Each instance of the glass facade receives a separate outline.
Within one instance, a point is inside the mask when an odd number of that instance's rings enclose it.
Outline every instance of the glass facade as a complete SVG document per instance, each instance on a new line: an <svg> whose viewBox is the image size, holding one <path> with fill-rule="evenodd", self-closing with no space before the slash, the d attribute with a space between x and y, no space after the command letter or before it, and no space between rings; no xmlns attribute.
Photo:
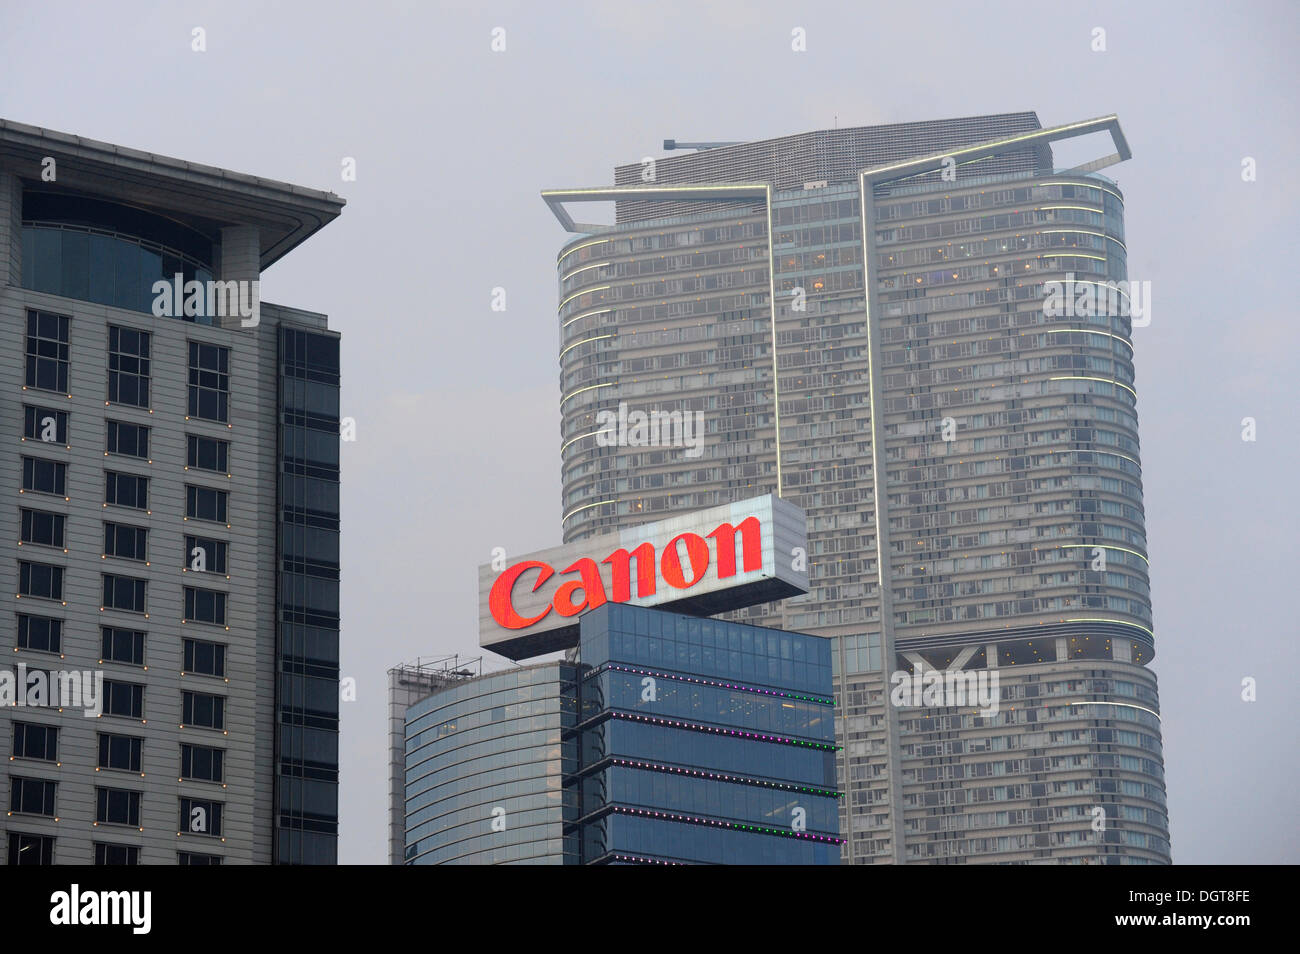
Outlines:
<svg viewBox="0 0 1300 954"><path fill-rule="evenodd" d="M25 223L22 229L23 261L22 288L151 314L155 298L154 283L159 281L174 282L175 275L182 274L184 282L196 280L205 284L214 278L210 266L180 252L132 236L58 223ZM200 314L186 319L207 325L213 318L206 316L206 302Z"/></svg>
<svg viewBox="0 0 1300 954"><path fill-rule="evenodd" d="M818 637L766 629L729 621L671 614L624 604L606 604L582 618L581 674L577 701L582 720L572 734L579 762L568 786L578 820L568 828L585 863L688 863L817 864L838 863L839 850L830 641Z"/></svg>
<svg viewBox="0 0 1300 954"><path fill-rule="evenodd" d="M619 604L606 604L581 618L581 645L574 661L547 663L473 679L439 691L409 708L406 726L406 863L710 863L801 864L837 863L839 850L830 642L821 638Z"/></svg>
<svg viewBox="0 0 1300 954"><path fill-rule="evenodd" d="M405 769L406 789L406 864L578 863L577 853L568 851L564 839L564 776L573 763L572 744L562 745L562 731L576 724L573 700L576 667L571 663L553 662L486 675L439 691L410 707L407 712Z"/></svg>
<svg viewBox="0 0 1300 954"><path fill-rule="evenodd" d="M280 329L280 458L278 654L276 768L276 862L295 864L332 864L337 862L338 806L339 649L339 338L292 328Z"/></svg>

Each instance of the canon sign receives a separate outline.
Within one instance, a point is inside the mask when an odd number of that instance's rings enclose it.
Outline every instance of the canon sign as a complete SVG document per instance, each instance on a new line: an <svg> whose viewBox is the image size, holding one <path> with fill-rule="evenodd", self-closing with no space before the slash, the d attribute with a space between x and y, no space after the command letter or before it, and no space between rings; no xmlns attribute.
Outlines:
<svg viewBox="0 0 1300 954"><path fill-rule="evenodd" d="M806 523L801 509L770 495L685 515L521 557L505 558L480 568L480 645L515 660L570 647L578 643L578 616L607 602L626 602L700 615L710 615L807 592Z"/></svg>

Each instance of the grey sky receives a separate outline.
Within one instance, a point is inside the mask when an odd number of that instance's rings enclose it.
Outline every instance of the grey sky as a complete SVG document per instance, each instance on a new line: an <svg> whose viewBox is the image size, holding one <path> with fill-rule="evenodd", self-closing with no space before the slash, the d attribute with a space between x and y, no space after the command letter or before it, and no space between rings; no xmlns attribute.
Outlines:
<svg viewBox="0 0 1300 954"><path fill-rule="evenodd" d="M599 3L28 3L0 0L0 117L339 193L349 201L342 217L263 276L263 299L324 312L343 334L343 413L356 418L358 441L343 445L343 675L357 678L359 701L343 704L341 861L379 863L386 857L385 669L420 654L476 653L476 567L496 545L516 553L560 542L555 251L565 236L537 195L542 188L612 183L612 165L660 153L661 139L754 139L820 128L1035 109L1045 126L1117 112L1135 158L1108 171L1125 191L1130 279L1152 282L1153 322L1134 336L1173 860L1184 863L1300 862L1296 820L1297 614L1286 603L1297 590L1297 310L1295 289L1297 82L1292 58L1300 20L1295 3L924 4L711 2ZM1258 702L1241 701L1241 679L1258 679ZM356 157L357 181L341 182L341 159ZM807 53L791 51L792 28L807 30ZM507 311L489 309L494 286L507 289ZM1258 181L1241 181L1244 156L1258 161ZM1258 441L1241 440L1242 418L1257 419ZM505 27L507 51L490 51L491 30ZM207 52L191 51L192 28L206 29ZM1091 51L1093 27L1106 29L1106 52Z"/></svg>

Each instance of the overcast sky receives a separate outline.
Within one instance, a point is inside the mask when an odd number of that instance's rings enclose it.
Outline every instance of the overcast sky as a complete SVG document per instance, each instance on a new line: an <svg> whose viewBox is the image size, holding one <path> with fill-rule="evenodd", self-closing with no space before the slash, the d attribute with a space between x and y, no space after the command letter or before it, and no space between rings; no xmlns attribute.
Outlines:
<svg viewBox="0 0 1300 954"><path fill-rule="evenodd" d="M661 154L662 139L747 140L817 129L1034 109L1045 126L1117 112L1134 157L1107 171L1124 190L1130 279L1152 282L1152 324L1135 332L1142 453L1173 859L1182 863L1300 862L1297 828L1297 463L1297 155L1296 4L1259 2L895 4L731 2L468 3L0 2L0 117L341 194L349 202L341 217L262 276L262 299L326 313L343 335L343 414L357 419L357 442L343 444L342 674L357 679L359 698L342 706L341 861L386 861L385 669L421 655L476 654L476 568L497 545L514 554L560 543L559 436L555 252L566 237L539 197L541 188L611 184L613 164ZM356 158L357 181L341 181L343 157ZM1244 677L1258 680L1257 702L1242 701ZM496 286L506 288L506 312L489 308ZM1243 157L1256 160L1257 181L1242 181ZM206 31L206 53L191 50L194 27ZM795 27L806 30L806 52L790 49ZM1244 417L1256 419L1257 440L1242 441ZM506 50L491 51L493 28L504 27ZM1105 29L1105 51L1093 51L1095 27Z"/></svg>

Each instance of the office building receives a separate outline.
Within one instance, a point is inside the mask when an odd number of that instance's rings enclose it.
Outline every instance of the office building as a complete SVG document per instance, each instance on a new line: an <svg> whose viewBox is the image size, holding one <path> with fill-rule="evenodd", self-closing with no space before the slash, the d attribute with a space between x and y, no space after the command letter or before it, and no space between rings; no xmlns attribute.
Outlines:
<svg viewBox="0 0 1300 954"><path fill-rule="evenodd" d="M392 804L392 823L404 830L404 863L654 863L838 864L839 848L830 640L706 617L806 590L804 518L795 506L769 495L687 514L480 567L480 646L516 660L564 649L565 657L486 674L453 658L391 671L393 714L405 703L404 746L392 750L394 770L405 780L405 805Z"/></svg>
<svg viewBox="0 0 1300 954"><path fill-rule="evenodd" d="M1121 188L1098 171L1130 156L1115 116L1044 129L1032 112L896 125L828 130L711 148L616 168L614 186L550 189L542 195L570 237L557 259L563 539L573 544L662 516L770 493L799 505L807 517L810 593L737 611L733 620L833 637L845 863L1168 863L1170 859L1144 525L1132 329L1150 316L1150 296L1128 278ZM897 679L931 672L999 680L999 709L891 703ZM631 416L703 415L704 435L697 448L625 433ZM1090 134L1111 137L1114 152L1068 169L1055 166L1052 144ZM614 202L614 225L575 222L573 205Z"/></svg>
<svg viewBox="0 0 1300 954"><path fill-rule="evenodd" d="M339 573L339 339L323 315L258 301L259 274L340 214L342 199L327 193L0 120L0 389L1 485L11 504L0 512L0 589L9 603L0 620L9 683L103 685L98 704L84 694L61 708L32 696L0 709L0 856L8 863L94 864L335 863L337 854Z"/></svg>
<svg viewBox="0 0 1300 954"><path fill-rule="evenodd" d="M406 725L406 864L485 863L597 864L642 863L834 864L839 854L829 640L816 637L617 603L606 603L580 617L581 642L574 659L544 662L466 679L436 691L408 709Z"/></svg>

